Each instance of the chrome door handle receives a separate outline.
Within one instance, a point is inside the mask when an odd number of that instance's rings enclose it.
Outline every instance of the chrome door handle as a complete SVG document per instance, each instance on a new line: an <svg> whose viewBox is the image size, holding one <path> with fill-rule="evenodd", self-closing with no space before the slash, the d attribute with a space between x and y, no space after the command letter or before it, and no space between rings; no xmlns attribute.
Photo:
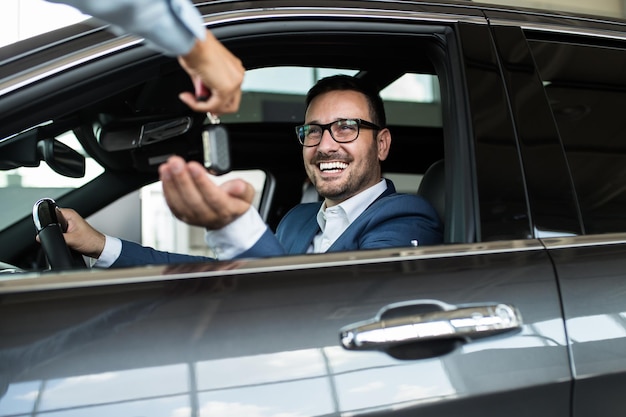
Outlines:
<svg viewBox="0 0 626 417"><path fill-rule="evenodd" d="M340 340L343 347L352 350L382 349L403 344L437 340L463 340L467 342L476 339L521 329L523 323L520 312L512 305L503 303L452 305L435 300L420 300L409 302L392 304L381 309L375 318L345 326L340 331Z"/></svg>

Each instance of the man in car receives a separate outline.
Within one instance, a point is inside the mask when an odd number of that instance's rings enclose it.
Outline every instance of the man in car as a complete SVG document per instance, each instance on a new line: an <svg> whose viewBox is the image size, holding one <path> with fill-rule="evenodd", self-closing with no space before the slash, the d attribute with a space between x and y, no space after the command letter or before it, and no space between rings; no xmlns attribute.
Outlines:
<svg viewBox="0 0 626 417"><path fill-rule="evenodd" d="M204 167L195 161L187 162L176 155L160 166L160 175L167 203L176 217L189 224L203 227L207 230L206 241L218 259L277 256L287 254L317 253L349 250L436 244L442 242L442 225L433 207L420 196L397 193L392 182L382 177L381 162L387 158L391 143L391 132L385 127L386 119L382 99L374 90L357 78L340 75L322 79L308 92L306 104L305 124L296 128L296 133L303 147L303 160L307 175L324 201L297 205L280 222L276 234L271 231L251 204L254 193L251 185L242 180L232 180L218 186L210 180ZM105 235L93 229L74 210L62 209L70 225L65 237L69 246L86 255L97 258L95 266L118 267L152 263L188 262L208 259L158 251Z"/></svg>

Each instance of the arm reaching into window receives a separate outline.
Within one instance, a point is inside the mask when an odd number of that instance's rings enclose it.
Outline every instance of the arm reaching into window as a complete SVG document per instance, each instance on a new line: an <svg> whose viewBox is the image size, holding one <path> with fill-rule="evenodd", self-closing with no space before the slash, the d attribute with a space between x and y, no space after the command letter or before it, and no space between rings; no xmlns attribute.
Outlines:
<svg viewBox="0 0 626 417"><path fill-rule="evenodd" d="M216 115L238 111L241 97L241 85L245 71L240 59L234 55L208 30L204 26L201 16L190 0L47 0L56 3L62 3L72 6L85 13L110 23L118 33L128 33L143 37L151 47L167 55L177 56L181 65L191 78L196 88L195 93L187 92L181 93L180 99L196 112L210 112ZM206 100L200 101L196 99L200 94L200 90L206 90Z"/></svg>

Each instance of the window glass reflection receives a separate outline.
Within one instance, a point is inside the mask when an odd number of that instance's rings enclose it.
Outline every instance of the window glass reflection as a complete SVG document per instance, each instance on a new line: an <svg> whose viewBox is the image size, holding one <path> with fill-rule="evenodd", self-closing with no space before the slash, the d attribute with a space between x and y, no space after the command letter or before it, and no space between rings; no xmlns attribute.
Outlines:
<svg viewBox="0 0 626 417"><path fill-rule="evenodd" d="M73 377L48 381L41 399L40 410L46 410L71 407L97 403L103 404L127 400L178 394L188 392L188 372L186 364L148 368Z"/></svg>
<svg viewBox="0 0 626 417"><path fill-rule="evenodd" d="M342 411L355 411L373 409L388 405L395 408L423 401L431 401L455 394L456 390L451 384L442 362L438 359L420 361L411 366L415 372L408 372L407 366L387 367L376 369L366 369L356 372L351 372L335 376L337 391L342 394L339 399ZM414 377L419 374L428 375L428 379ZM419 380L422 384L417 383Z"/></svg>
<svg viewBox="0 0 626 417"><path fill-rule="evenodd" d="M168 397L118 403L114 403L104 404L92 407L79 407L48 413L40 414L41 416L52 417L83 417L87 416L92 417L133 416L168 417L193 417L192 410L189 404L189 396L175 396L173 397Z"/></svg>
<svg viewBox="0 0 626 417"><path fill-rule="evenodd" d="M618 317L610 315L595 315L575 318L567 320L567 326L570 337L574 342L581 343L587 342L622 338L626 337L626 330L620 316L624 313L621 313Z"/></svg>
<svg viewBox="0 0 626 417"><path fill-rule="evenodd" d="M7 388L6 394L0 397L0 416L11 415L21 413L27 413L32 410L40 388L41 382L39 381L32 381L30 382L10 384ZM0 395L1 392L2 386L0 386Z"/></svg>
<svg viewBox="0 0 626 417"><path fill-rule="evenodd" d="M333 397L328 378L318 377L312 379L294 380L283 383L267 383L209 392L199 393L200 416L274 417L285 416L312 416L335 415L337 411L336 406L332 401Z"/></svg>
<svg viewBox="0 0 626 417"><path fill-rule="evenodd" d="M320 350L313 349L279 353L201 362L196 365L198 390L214 389L240 385L258 384L279 381L324 376L326 372L324 360Z"/></svg>

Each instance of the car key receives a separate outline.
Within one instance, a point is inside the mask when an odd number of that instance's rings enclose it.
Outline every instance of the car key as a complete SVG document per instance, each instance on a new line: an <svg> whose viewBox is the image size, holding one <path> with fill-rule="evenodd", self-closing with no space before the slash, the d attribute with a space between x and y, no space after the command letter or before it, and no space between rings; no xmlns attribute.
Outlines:
<svg viewBox="0 0 626 417"><path fill-rule="evenodd" d="M67 231L68 225L67 221L54 200L50 198L42 198L34 204L32 213L33 221L43 249L49 264L52 269L67 269L87 266L81 254L73 250L69 249L63 237L63 233Z"/></svg>
<svg viewBox="0 0 626 417"><path fill-rule="evenodd" d="M207 111L207 117L210 123L204 127L201 134L202 138L204 167L213 175L221 175L231 171L231 166L230 151L228 131L220 122L219 117ZM196 96L198 101L202 101L207 99L210 93L202 83L196 83Z"/></svg>
<svg viewBox="0 0 626 417"><path fill-rule="evenodd" d="M204 127L202 131L203 156L205 168L213 175L221 175L230 171L231 167L229 143L228 133L225 127L219 123L219 118L207 112L209 118L210 124Z"/></svg>

